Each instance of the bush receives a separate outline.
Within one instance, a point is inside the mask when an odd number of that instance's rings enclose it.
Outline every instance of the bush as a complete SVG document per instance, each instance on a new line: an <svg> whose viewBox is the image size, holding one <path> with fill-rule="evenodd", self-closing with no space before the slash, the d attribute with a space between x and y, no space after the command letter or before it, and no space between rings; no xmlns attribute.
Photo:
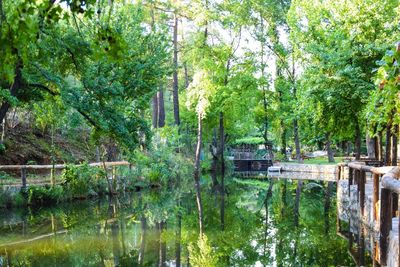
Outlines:
<svg viewBox="0 0 400 267"><path fill-rule="evenodd" d="M60 202L65 199L65 197L64 190L62 186L57 185L55 186L44 186L46 187L38 186L30 186L28 190L28 204L31 205L47 205L56 204Z"/></svg>
<svg viewBox="0 0 400 267"><path fill-rule="evenodd" d="M177 153L179 146L177 145L179 142L175 140L176 136L172 138L163 138L163 132L156 134L153 138L151 147L147 152L135 151L131 158L135 163L135 168L133 169L131 174L134 181L130 184L139 184L142 186L147 183L147 185L153 184L157 184L166 186L170 186L177 183L182 183L182 177L190 177L193 169L192 164L188 159L184 157L184 153ZM169 129L162 129L162 131L166 131Z"/></svg>
<svg viewBox="0 0 400 267"><path fill-rule="evenodd" d="M98 168L91 167L87 164L85 164L80 166L70 165L66 167L62 175L63 181L64 179L63 187L70 198L85 198L89 196L104 194L107 190L107 180L106 182L104 171Z"/></svg>
<svg viewBox="0 0 400 267"><path fill-rule="evenodd" d="M274 152L274 160L277 161L282 161L287 160L287 159L284 154L280 152L276 152L275 154Z"/></svg>

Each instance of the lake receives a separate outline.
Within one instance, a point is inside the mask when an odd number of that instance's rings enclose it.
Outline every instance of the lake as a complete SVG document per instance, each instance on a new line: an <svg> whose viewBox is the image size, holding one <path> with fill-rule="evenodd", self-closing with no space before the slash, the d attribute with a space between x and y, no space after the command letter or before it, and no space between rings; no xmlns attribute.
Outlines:
<svg viewBox="0 0 400 267"><path fill-rule="evenodd" d="M194 195L190 188L154 189L128 193L117 198L107 198L79 201L50 207L3 210L0 216L0 266L259 266L356 266L348 251L348 241L336 234L336 209L335 184L325 182L304 182L300 192L296 192L298 182L293 180L275 180L267 181L226 178L226 186L224 195L219 189L212 190L204 183L202 193L204 212L205 235L199 239L197 208ZM369 255L361 255L367 264L371 263Z"/></svg>

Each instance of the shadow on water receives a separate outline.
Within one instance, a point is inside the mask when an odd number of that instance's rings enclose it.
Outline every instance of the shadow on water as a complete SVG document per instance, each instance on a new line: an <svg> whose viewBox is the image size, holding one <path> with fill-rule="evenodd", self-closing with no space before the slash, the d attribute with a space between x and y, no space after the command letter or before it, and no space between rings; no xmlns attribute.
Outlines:
<svg viewBox="0 0 400 267"><path fill-rule="evenodd" d="M198 220L195 196L189 190L152 190L129 194L123 197L77 202L44 209L25 209L2 212L0 216L0 266L258 266L354 266L355 262L347 252L354 242L354 238L349 242L336 234L336 207L333 183L280 180L259 181L227 178L224 187L203 190L205 238L199 241L198 228Z"/></svg>

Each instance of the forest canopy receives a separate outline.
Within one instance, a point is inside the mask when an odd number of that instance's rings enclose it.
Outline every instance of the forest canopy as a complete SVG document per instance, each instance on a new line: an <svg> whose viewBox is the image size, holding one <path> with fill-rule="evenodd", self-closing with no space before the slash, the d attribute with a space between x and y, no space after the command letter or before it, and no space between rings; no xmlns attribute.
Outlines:
<svg viewBox="0 0 400 267"><path fill-rule="evenodd" d="M0 120L2 127L2 150L7 154L7 137L15 126L23 124L56 135L73 134L77 130L87 135L91 145L106 144L117 149L122 157L131 157L136 149L145 150L154 147L151 136L161 135L167 138L170 145L178 149L185 147L188 153L210 152L221 159L229 145L233 146L245 139L256 140L285 160L289 148L298 161L306 151L318 149L337 154L353 152L357 158L363 153L380 157L375 145L398 135L398 94L399 84L398 49L400 8L398 1L276 1L272 0L252 1L89 1L67 0L56 1L0 0L0 64Z"/></svg>

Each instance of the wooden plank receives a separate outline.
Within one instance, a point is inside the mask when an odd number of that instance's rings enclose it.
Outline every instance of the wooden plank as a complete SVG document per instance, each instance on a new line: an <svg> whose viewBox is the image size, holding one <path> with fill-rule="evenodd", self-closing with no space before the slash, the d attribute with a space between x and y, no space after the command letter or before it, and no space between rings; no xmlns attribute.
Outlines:
<svg viewBox="0 0 400 267"><path fill-rule="evenodd" d="M400 181L394 178L390 175L384 175L382 178L381 185L382 187L392 191L398 194L400 193Z"/></svg>

